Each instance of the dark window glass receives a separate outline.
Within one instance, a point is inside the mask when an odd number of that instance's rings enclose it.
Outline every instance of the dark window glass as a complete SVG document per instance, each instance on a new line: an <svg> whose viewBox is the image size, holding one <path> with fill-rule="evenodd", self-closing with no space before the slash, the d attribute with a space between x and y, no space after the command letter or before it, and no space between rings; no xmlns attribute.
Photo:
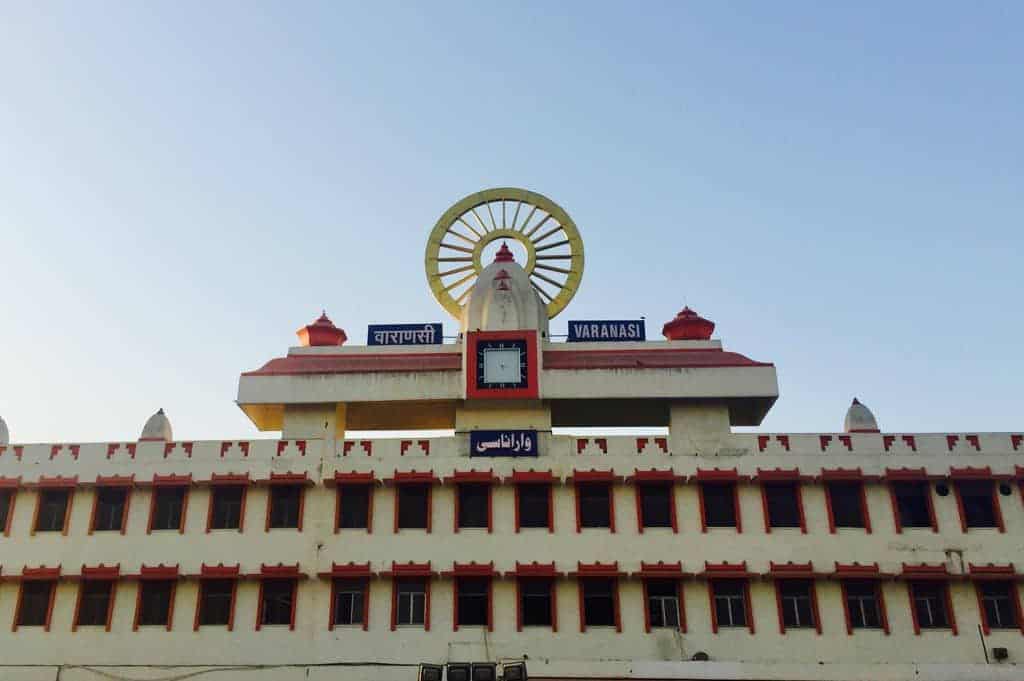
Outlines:
<svg viewBox="0 0 1024 681"><path fill-rule="evenodd" d="M1012 586L1009 582L981 582L978 586L984 611L985 621L991 629L1013 629L1019 626L1015 601L1016 595Z"/></svg>
<svg viewBox="0 0 1024 681"><path fill-rule="evenodd" d="M848 612L849 613L851 628L881 628L881 610L880 606L878 584L869 580L849 580L844 582Z"/></svg>
<svg viewBox="0 0 1024 681"><path fill-rule="evenodd" d="M919 626L923 629L940 628L948 628L950 620L946 605L946 585L938 582L911 582L910 587L912 592L915 609Z"/></svg>
<svg viewBox="0 0 1024 681"><path fill-rule="evenodd" d="M550 486L546 484L519 484L518 489L518 506L520 527L529 528L549 528L549 494Z"/></svg>
<svg viewBox="0 0 1024 681"><path fill-rule="evenodd" d="M54 581L24 581L22 584L21 601L17 617L17 626L45 626L50 602L55 585Z"/></svg>
<svg viewBox="0 0 1024 681"><path fill-rule="evenodd" d="M270 528L299 528L299 521L302 489L301 485L273 485L270 489Z"/></svg>
<svg viewBox="0 0 1024 681"><path fill-rule="evenodd" d="M364 607L364 598L366 583L364 579L335 579L334 584L334 625L355 625L363 623Z"/></svg>
<svg viewBox="0 0 1024 681"><path fill-rule="evenodd" d="M422 579L402 579L397 581L397 604L396 623L400 625L425 625L425 596L426 582Z"/></svg>
<svg viewBox="0 0 1024 681"><path fill-rule="evenodd" d="M70 490L58 489L47 489L40 492L39 509L35 530L37 532L53 531L58 532L63 531L66 512L69 500Z"/></svg>
<svg viewBox="0 0 1024 681"><path fill-rule="evenodd" d="M7 526L8 517L12 499L14 494L13 490L7 489L0 489L0 534L4 531Z"/></svg>
<svg viewBox="0 0 1024 681"><path fill-rule="evenodd" d="M862 505L862 483L856 482L831 482L826 485L831 505L834 523L837 528L862 528L866 527Z"/></svg>
<svg viewBox="0 0 1024 681"><path fill-rule="evenodd" d="M552 621L551 613L553 580L543 578L528 578L520 580L520 588L522 625L527 626L552 626Z"/></svg>
<svg viewBox="0 0 1024 681"><path fill-rule="evenodd" d="M238 485L230 485L226 486L214 486L212 494L212 504L211 529L239 529L241 522L242 503L245 487Z"/></svg>
<svg viewBox="0 0 1024 681"><path fill-rule="evenodd" d="M113 582L108 580L89 580L82 582L80 586L81 590L76 626L106 626L113 586Z"/></svg>
<svg viewBox="0 0 1024 681"><path fill-rule="evenodd" d="M784 580L779 583L781 605L784 623L787 628L806 628L815 626L812 604L811 582L806 580Z"/></svg>
<svg viewBox="0 0 1024 681"><path fill-rule="evenodd" d="M427 523L429 496L429 486L420 484L404 484L397 487L399 514L399 529L427 529Z"/></svg>
<svg viewBox="0 0 1024 681"><path fill-rule="evenodd" d="M798 492L796 484L788 483L774 483L764 485L764 492L766 500L769 523L770 528L799 528L801 524Z"/></svg>
<svg viewBox="0 0 1024 681"><path fill-rule="evenodd" d="M894 484L893 488L896 499L901 527L908 527L931 528L932 524L929 508L929 497L930 491L929 484L925 482L900 482Z"/></svg>
<svg viewBox="0 0 1024 681"><path fill-rule="evenodd" d="M457 608L458 622L459 626L488 625L489 601L489 588L490 580L486 578L457 578L458 596Z"/></svg>
<svg viewBox="0 0 1024 681"><path fill-rule="evenodd" d="M171 600L173 589L173 580L145 580L140 582L140 608L138 622L139 626L165 626L169 624Z"/></svg>
<svg viewBox="0 0 1024 681"><path fill-rule="evenodd" d="M745 598L746 582L742 580L713 580L712 585L717 623L719 627L743 627L747 626L746 602Z"/></svg>
<svg viewBox="0 0 1024 681"><path fill-rule="evenodd" d="M588 483L578 485L580 521L581 527L588 528L610 528L610 502L611 486L604 483Z"/></svg>
<svg viewBox="0 0 1024 681"><path fill-rule="evenodd" d="M371 487L367 485L339 485L340 503L339 509L340 514L338 527L346 529L367 529L369 524L369 510Z"/></svg>
<svg viewBox="0 0 1024 681"><path fill-rule="evenodd" d="M295 579L264 579L262 583L261 625L291 625L292 610L294 598L295 584Z"/></svg>
<svg viewBox="0 0 1024 681"><path fill-rule="evenodd" d="M998 527L995 505L993 483L989 481L969 481L955 483L961 500L966 525L970 528L991 528Z"/></svg>
<svg viewBox="0 0 1024 681"><path fill-rule="evenodd" d="M651 627L661 627L678 628L680 623L679 611L678 584L675 580L663 580L653 579L647 580L648 614L648 619Z"/></svg>
<svg viewBox="0 0 1024 681"><path fill-rule="evenodd" d="M584 626L615 626L614 580L602 578L586 578L581 581L584 601Z"/></svg>
<svg viewBox="0 0 1024 681"><path fill-rule="evenodd" d="M225 625L229 624L233 602L234 580L228 579L207 579L201 581L200 616L200 625Z"/></svg>
<svg viewBox="0 0 1024 681"><path fill-rule="evenodd" d="M488 528L488 503L490 492L489 484L459 484L457 491L459 499L458 525L460 529L471 528Z"/></svg>
<svg viewBox="0 0 1024 681"><path fill-rule="evenodd" d="M736 486L731 483L702 483L701 492L703 496L705 519L705 526L710 527L736 527L736 511L735 502Z"/></svg>
<svg viewBox="0 0 1024 681"><path fill-rule="evenodd" d="M646 484L641 486L641 514L643 527L647 528L658 527L672 527L671 510L671 502L672 486L667 484Z"/></svg>
<svg viewBox="0 0 1024 681"><path fill-rule="evenodd" d="M182 526L182 519L186 487L157 487L154 491L155 497L153 511L152 530L179 530Z"/></svg>
<svg viewBox="0 0 1024 681"><path fill-rule="evenodd" d="M118 487L110 488L100 488L96 489L96 506L93 531L121 531L127 496L127 489Z"/></svg>

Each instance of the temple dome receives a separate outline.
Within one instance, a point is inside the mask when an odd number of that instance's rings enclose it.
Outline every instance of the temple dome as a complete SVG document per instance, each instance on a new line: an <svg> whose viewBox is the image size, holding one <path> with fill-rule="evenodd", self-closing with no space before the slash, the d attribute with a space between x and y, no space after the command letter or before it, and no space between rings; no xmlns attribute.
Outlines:
<svg viewBox="0 0 1024 681"><path fill-rule="evenodd" d="M9 431L6 423L2 417L0 417L0 446L9 444Z"/></svg>
<svg viewBox="0 0 1024 681"><path fill-rule="evenodd" d="M171 425L162 408L148 419L139 438L140 441L172 441L173 437Z"/></svg>
<svg viewBox="0 0 1024 681"><path fill-rule="evenodd" d="M844 431L848 433L859 432L880 432L876 419L872 412L855 397L846 414L844 422Z"/></svg>
<svg viewBox="0 0 1024 681"><path fill-rule="evenodd" d="M510 249L503 243L493 262L482 270L472 288L463 309L461 325L463 331L488 331L536 329L543 338L547 335L548 327L547 307L534 288L525 270L516 262Z"/></svg>

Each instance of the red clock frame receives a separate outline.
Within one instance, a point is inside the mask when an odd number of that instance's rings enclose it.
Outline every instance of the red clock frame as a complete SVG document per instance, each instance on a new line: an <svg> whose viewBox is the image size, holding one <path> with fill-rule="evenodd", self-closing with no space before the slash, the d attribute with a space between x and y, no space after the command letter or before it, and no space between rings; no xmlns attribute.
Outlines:
<svg viewBox="0 0 1024 681"><path fill-rule="evenodd" d="M480 331L466 333L466 393L468 399L539 399L537 331L533 330L519 330L515 331ZM519 388L489 389L477 387L478 369L477 357L479 341L525 340L527 368L526 386Z"/></svg>

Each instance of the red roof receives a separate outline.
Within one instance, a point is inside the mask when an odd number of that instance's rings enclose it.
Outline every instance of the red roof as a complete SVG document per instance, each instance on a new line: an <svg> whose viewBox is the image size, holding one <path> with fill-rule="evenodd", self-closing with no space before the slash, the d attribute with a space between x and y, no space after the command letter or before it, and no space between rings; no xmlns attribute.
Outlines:
<svg viewBox="0 0 1024 681"><path fill-rule="evenodd" d="M756 362L740 354L716 349L673 349L589 350L582 351L564 350L548 350L543 353L543 365L545 369L630 369L744 367L769 367L773 364Z"/></svg>
<svg viewBox="0 0 1024 681"><path fill-rule="evenodd" d="M362 354L340 355L291 355L271 360L258 370L242 373L245 376L328 374L394 372L409 372L456 371L461 369L462 361L460 352L444 352L442 353Z"/></svg>

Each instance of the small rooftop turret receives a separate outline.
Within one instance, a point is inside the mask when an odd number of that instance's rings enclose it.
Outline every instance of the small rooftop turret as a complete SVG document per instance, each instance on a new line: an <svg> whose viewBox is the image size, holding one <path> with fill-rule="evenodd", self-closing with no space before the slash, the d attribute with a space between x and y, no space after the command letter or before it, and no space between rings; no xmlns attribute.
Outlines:
<svg viewBox="0 0 1024 681"><path fill-rule="evenodd" d="M709 340L715 328L715 323L702 317L686 305L675 317L663 326L663 336L669 340Z"/></svg>
<svg viewBox="0 0 1024 681"><path fill-rule="evenodd" d="M0 446L9 444L9 431L6 423L2 417L0 417Z"/></svg>
<svg viewBox="0 0 1024 681"><path fill-rule="evenodd" d="M876 419L872 412L855 397L846 414L844 422L844 431L848 433L876 433L880 432Z"/></svg>
<svg viewBox="0 0 1024 681"><path fill-rule="evenodd" d="M341 346L348 339L344 330L335 326L333 322L327 317L326 312L322 310L322 315L313 323L300 328L296 333L302 346L306 347L313 346Z"/></svg>
<svg viewBox="0 0 1024 681"><path fill-rule="evenodd" d="M148 419L139 438L139 441L163 441L168 442L173 440L172 428L170 423L162 408Z"/></svg>

